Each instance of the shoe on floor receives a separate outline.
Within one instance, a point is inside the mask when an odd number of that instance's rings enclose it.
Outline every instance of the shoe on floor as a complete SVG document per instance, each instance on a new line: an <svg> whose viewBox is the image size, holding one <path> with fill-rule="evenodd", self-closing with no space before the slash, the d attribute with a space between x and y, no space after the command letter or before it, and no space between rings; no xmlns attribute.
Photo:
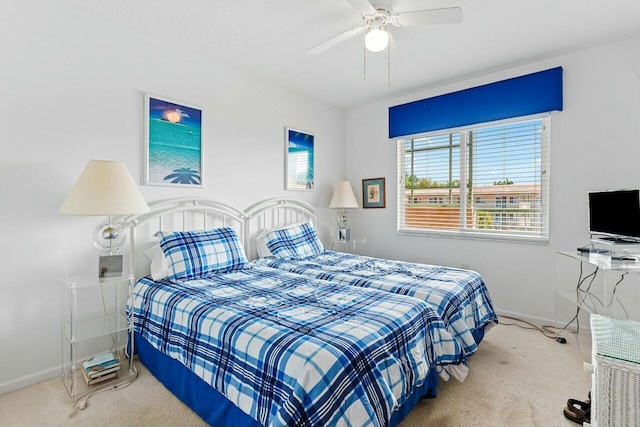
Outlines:
<svg viewBox="0 0 640 427"><path fill-rule="evenodd" d="M566 418L577 423L582 424L585 422L590 423L590 411L591 407L590 403L583 402L575 399L568 399L567 406L563 409L563 413Z"/></svg>

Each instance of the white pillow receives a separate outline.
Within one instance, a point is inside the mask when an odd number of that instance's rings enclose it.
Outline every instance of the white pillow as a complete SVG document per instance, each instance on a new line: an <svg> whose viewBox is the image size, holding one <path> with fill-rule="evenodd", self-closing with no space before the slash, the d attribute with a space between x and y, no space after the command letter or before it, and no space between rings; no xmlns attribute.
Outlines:
<svg viewBox="0 0 640 427"><path fill-rule="evenodd" d="M282 230L290 228L297 227L305 222L297 222L295 223L273 227L274 228L264 229L256 238L256 247L257 253L259 258L272 257L274 256L268 248L266 244L269 240L267 236L270 232L278 230ZM312 222L309 219L309 223L313 226Z"/></svg>
<svg viewBox="0 0 640 427"><path fill-rule="evenodd" d="M153 280L160 280L169 276L170 271L166 263L164 254L159 244L160 243L155 243L152 247L144 252L145 256L151 261L150 268L151 275Z"/></svg>

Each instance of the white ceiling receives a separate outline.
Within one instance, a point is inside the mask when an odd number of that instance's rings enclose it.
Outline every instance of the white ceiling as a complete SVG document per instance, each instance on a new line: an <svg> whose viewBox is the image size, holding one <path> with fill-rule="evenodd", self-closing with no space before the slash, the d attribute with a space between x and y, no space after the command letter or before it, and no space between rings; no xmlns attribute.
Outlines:
<svg viewBox="0 0 640 427"><path fill-rule="evenodd" d="M351 28L362 25L360 14L347 0L117 0L67 0L69 7L95 16L111 25L137 32L169 47L188 49L214 64L223 64L261 79L325 101L334 105L347 108L370 101L549 57L562 53L638 35L640 28L640 0L396 0L395 11L403 11L458 6L463 9L464 16L461 24L397 28L391 29L394 39L391 49L390 82L388 86L387 52L366 55L366 81L364 77L363 33L315 56L305 53L308 49Z"/></svg>

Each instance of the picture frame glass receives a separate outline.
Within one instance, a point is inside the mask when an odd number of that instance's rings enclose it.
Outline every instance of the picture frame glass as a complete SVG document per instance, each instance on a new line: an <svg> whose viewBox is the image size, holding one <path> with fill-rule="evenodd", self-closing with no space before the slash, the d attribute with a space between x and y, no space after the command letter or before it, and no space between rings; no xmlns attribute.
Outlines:
<svg viewBox="0 0 640 427"><path fill-rule="evenodd" d="M285 190L314 191L314 164L315 138L313 134L297 130L290 128L286 128L286 133L285 144L286 148L285 171Z"/></svg>
<svg viewBox="0 0 640 427"><path fill-rule="evenodd" d="M386 199L385 178L375 178L373 179L362 179L362 186L363 208L386 208Z"/></svg>
<svg viewBox="0 0 640 427"><path fill-rule="evenodd" d="M145 185L154 185L184 187L203 187L203 143L202 110L194 106L189 106L184 103L146 94L145 99Z"/></svg>

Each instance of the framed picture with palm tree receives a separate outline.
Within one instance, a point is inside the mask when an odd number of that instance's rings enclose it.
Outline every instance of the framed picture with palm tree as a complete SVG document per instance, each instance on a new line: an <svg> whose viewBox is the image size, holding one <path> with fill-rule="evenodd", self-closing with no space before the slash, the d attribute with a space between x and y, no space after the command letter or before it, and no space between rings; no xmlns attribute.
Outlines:
<svg viewBox="0 0 640 427"><path fill-rule="evenodd" d="M145 93L145 185L153 185L187 187L202 187L203 155L202 110L195 106Z"/></svg>

